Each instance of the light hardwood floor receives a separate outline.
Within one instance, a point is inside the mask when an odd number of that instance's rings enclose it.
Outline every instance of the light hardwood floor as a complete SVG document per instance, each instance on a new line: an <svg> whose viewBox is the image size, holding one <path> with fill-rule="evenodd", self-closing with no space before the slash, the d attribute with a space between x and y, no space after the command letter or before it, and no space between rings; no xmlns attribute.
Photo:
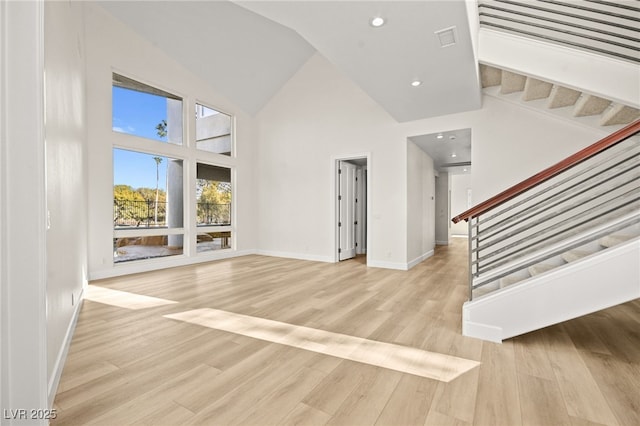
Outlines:
<svg viewBox="0 0 640 426"><path fill-rule="evenodd" d="M53 425L80 424L124 425L128 424L179 425L183 424L304 425L640 425L640 304L639 300L509 340L499 345L461 336L461 307L467 296L466 240L454 239L451 246L437 248L434 256L407 272L365 267L362 258L333 264L256 256L245 257L94 282L98 286L178 303L144 305L145 298L133 300L133 309L85 300L55 401L58 416ZM206 308L440 353L481 363L449 382L436 380L164 317L172 314Z"/></svg>

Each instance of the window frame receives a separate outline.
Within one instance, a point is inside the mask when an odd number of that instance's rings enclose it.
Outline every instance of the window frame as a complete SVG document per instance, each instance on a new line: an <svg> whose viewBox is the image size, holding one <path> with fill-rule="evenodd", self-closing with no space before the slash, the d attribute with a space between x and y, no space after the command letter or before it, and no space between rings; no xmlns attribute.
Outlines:
<svg viewBox="0 0 640 426"><path fill-rule="evenodd" d="M195 98L193 102L193 114L190 115L193 117L193 126L191 127L193 130L193 140L189 138L188 142L193 144L193 147L197 153L202 153L225 159L236 159L236 116L225 111L227 110L212 106L214 104L203 101L199 98ZM197 148L197 142L195 116L195 105L200 105L226 115L230 117L230 134L231 150L230 155L221 154L208 151Z"/></svg>
<svg viewBox="0 0 640 426"><path fill-rule="evenodd" d="M187 137L185 116L186 102L187 98L177 92L166 90L157 85L148 84L136 78L132 78L123 73L112 70L112 91L111 95L112 129L112 133L120 134L167 145L185 146L187 142ZM144 93L155 96L160 96L166 99L180 100L181 104L181 110L182 122L180 143L171 142L168 138L166 141L153 138L149 138L131 133L114 130L113 125L114 114L113 87L117 87L126 90L136 91L140 93ZM152 89L149 91L138 90L121 85L115 85L115 81L119 78L129 81L133 85L137 84Z"/></svg>
<svg viewBox="0 0 640 426"><path fill-rule="evenodd" d="M198 97L188 95L177 90L172 90L119 70L111 69L111 83L113 87L113 73L123 77L181 98L182 102L182 144L180 145L111 130L111 204L113 204L114 168L113 149L119 149L181 160L183 167L183 228L156 228L116 229L112 226L110 246L113 246L113 238L167 235L183 235L182 254L163 257L147 258L113 263L114 268L137 264L142 265L157 263L159 268L164 267L163 259L204 259L209 258L213 260L237 251L237 204L236 155L237 149L236 126L236 116L221 108L213 107L215 103L203 101ZM231 225L197 227L196 194L196 169L198 163L230 169L232 190L231 203ZM215 153L197 148L195 120L196 105L201 105L230 117L231 147L230 155ZM199 252L197 250L197 233L211 228L216 232L231 232L228 248ZM113 91L111 91L111 120L113 124Z"/></svg>
<svg viewBox="0 0 640 426"><path fill-rule="evenodd" d="M198 159L196 158L194 174L196 174L194 181L193 190L194 194L192 207L193 211L193 219L195 227L195 231L192 240L195 247L194 251L198 257L210 253L222 252L230 250L235 250L236 234L235 230L236 228L236 195L236 170L235 166ZM197 164L202 164L210 166L229 169L231 186L230 223L229 225L197 225L197 196L195 196L196 190L197 174ZM217 250L202 251L200 252L197 251L197 237L198 233L206 233L209 232L231 232L229 243L230 247Z"/></svg>

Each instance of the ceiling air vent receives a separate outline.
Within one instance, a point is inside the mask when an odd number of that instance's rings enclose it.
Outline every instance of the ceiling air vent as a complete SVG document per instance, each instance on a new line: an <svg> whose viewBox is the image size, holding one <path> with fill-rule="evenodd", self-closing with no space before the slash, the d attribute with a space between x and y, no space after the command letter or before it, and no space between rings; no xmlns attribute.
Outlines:
<svg viewBox="0 0 640 426"><path fill-rule="evenodd" d="M456 44L456 27L454 26L440 30L434 32L437 35L441 48L452 46Z"/></svg>

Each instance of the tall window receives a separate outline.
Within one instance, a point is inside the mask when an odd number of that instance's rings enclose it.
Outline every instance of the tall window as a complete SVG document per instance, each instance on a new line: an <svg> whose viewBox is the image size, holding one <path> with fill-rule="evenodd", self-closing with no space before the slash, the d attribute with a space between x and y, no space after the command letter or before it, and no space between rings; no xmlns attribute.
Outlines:
<svg viewBox="0 0 640 426"><path fill-rule="evenodd" d="M231 172L230 168L198 163L197 168L196 191L196 221L198 229L196 240L198 252L202 252L222 249L231 248L231 207L232 195Z"/></svg>
<svg viewBox="0 0 640 426"><path fill-rule="evenodd" d="M183 183L183 160L169 157L164 152L164 148L158 142L182 145L183 123L182 114L183 102L180 97L114 73L112 81L112 127L114 132L152 140L155 153L144 153L126 149L113 148L113 224L114 228L113 249L114 263L184 254L184 206Z"/></svg>
<svg viewBox="0 0 640 426"><path fill-rule="evenodd" d="M171 93L114 73L112 80L112 130L126 136L114 138L113 161L113 261L117 263L179 255L192 256L232 248L232 168L204 163L203 159L209 158L212 164L224 156L233 156L233 121L231 116L200 103L186 104L196 114L195 128L185 134L193 135L190 141L184 140L183 99ZM191 182L183 171L196 169L196 180ZM190 199L193 193L183 189L195 186L195 199Z"/></svg>
<svg viewBox="0 0 640 426"><path fill-rule="evenodd" d="M183 254L183 234L169 234L167 230L171 228L183 228L183 212L182 175L183 161L177 159L119 149L113 149L114 177L113 209L114 225L114 262L119 262ZM150 230L159 231L151 233Z"/></svg>

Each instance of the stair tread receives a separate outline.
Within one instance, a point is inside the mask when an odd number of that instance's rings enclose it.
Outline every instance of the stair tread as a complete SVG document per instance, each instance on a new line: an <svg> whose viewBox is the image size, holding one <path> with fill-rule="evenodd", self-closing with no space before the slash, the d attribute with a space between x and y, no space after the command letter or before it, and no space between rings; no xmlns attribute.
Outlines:
<svg viewBox="0 0 640 426"><path fill-rule="evenodd" d="M476 298L487 294L497 290L500 288L498 284L498 282L493 282L473 290L473 297Z"/></svg>
<svg viewBox="0 0 640 426"><path fill-rule="evenodd" d="M529 273L533 276L535 275L539 275L556 268L557 267L552 265L541 263L539 264L533 265L528 268Z"/></svg>
<svg viewBox="0 0 640 426"><path fill-rule="evenodd" d="M600 244L605 247L612 247L616 245L628 241L636 236L630 235L615 234L613 235L609 235L604 237L599 240Z"/></svg>
<svg viewBox="0 0 640 426"><path fill-rule="evenodd" d="M565 107L574 105L580 96L582 92L560 86L555 86L549 98L547 107L551 109Z"/></svg>
<svg viewBox="0 0 640 426"><path fill-rule="evenodd" d="M554 115L568 119L577 119L581 122L585 122L601 126L623 125L628 124L640 118L640 108L619 103L611 99L601 97L567 87L561 86L550 81L543 80L497 67L484 64L479 64L481 86L484 92L496 96L505 96L512 100L519 100L535 108L541 108L555 110ZM522 93L519 97L513 95L517 93Z"/></svg>
<svg viewBox="0 0 640 426"><path fill-rule="evenodd" d="M483 64L480 64L481 80L482 86L483 88L497 86L501 84L502 75L502 71L500 69Z"/></svg>
<svg viewBox="0 0 640 426"><path fill-rule="evenodd" d="M525 279L520 276L513 275L509 275L501 279L501 287L506 287L512 285Z"/></svg>
<svg viewBox="0 0 640 426"><path fill-rule="evenodd" d="M522 92L524 89L526 80L526 76L514 73L502 69L502 76L500 92L502 94L508 94L516 92Z"/></svg>
<svg viewBox="0 0 640 426"><path fill-rule="evenodd" d="M596 252L592 251L584 250L575 249L577 250L571 250L562 254L562 257L565 261L570 263L583 258L592 254Z"/></svg>
<svg viewBox="0 0 640 426"><path fill-rule="evenodd" d="M592 95L583 95L576 103L574 108L573 115L576 117L580 117L592 115L598 115L605 111L607 107L611 104L610 100L602 98Z"/></svg>
<svg viewBox="0 0 640 426"><path fill-rule="evenodd" d="M551 83L529 77L526 80L524 90L522 97L523 101L528 101L548 98L551 92L553 86Z"/></svg>
<svg viewBox="0 0 640 426"><path fill-rule="evenodd" d="M640 110L621 104L617 104L607 112L601 117L600 124L604 126L609 125L623 124L627 124L639 118L640 118Z"/></svg>

